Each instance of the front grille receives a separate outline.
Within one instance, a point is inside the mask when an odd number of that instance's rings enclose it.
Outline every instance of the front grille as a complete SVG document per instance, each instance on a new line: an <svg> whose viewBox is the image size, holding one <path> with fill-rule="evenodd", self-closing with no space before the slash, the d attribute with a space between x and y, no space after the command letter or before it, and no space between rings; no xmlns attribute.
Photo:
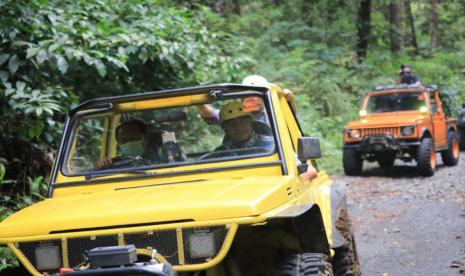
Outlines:
<svg viewBox="0 0 465 276"><path fill-rule="evenodd" d="M136 248L143 249L149 249L147 250L155 249L170 263L173 265L179 264L179 259L177 242L176 229L171 229L169 230L165 230L154 232L150 232L130 234L125 235L124 238L126 244L134 244Z"/></svg>
<svg viewBox="0 0 465 276"><path fill-rule="evenodd" d="M144 249L148 252L153 249L156 249L158 253L171 264L175 266L180 265L184 265L199 264L207 262L213 258L191 258L189 252L189 235L200 229L204 231L208 230L209 233L213 233L215 256L217 255L223 246L229 229L226 225L195 228L180 228L155 230L134 233L91 236L58 240L27 242L18 243L17 247L40 273L46 272L50 274L56 273L59 269L38 269L38 265L48 262L53 262L61 264L60 267L69 267L73 268L81 266L85 263L85 256L86 252L94 248L99 247L134 244L137 249ZM36 255L36 248L39 246L51 246L49 245L58 246L59 250L58 256L59 260L37 260ZM48 255L48 258L56 258L57 254L53 255Z"/></svg>
<svg viewBox="0 0 465 276"><path fill-rule="evenodd" d="M84 255L85 257L85 252L97 247L113 246L118 245L118 235L108 235L106 236L85 237L81 238L71 238L67 240L68 246L68 250L67 254L69 263L69 267L77 267L85 262Z"/></svg>
<svg viewBox="0 0 465 276"><path fill-rule="evenodd" d="M373 135L391 135L395 138L399 137L400 135L400 127L386 127L382 128L374 128L360 129L361 135L362 138L366 136Z"/></svg>

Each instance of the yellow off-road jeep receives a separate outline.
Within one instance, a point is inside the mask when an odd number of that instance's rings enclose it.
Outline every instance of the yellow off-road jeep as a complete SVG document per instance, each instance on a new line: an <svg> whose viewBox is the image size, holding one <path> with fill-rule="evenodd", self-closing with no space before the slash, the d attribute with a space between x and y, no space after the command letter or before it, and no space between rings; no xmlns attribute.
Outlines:
<svg viewBox="0 0 465 276"><path fill-rule="evenodd" d="M360 275L354 241L346 208L345 186L332 183L324 171L319 171L317 179L305 180L301 175L311 165L317 167L315 159L321 156L318 138L304 137L280 87L272 84L270 88L231 84L222 84L104 98L87 101L69 113L55 164L52 172L48 198L9 217L0 224L0 244L8 246L15 253L23 267L33 275L262 275ZM200 111L208 106L213 112L212 118L203 118Z"/></svg>

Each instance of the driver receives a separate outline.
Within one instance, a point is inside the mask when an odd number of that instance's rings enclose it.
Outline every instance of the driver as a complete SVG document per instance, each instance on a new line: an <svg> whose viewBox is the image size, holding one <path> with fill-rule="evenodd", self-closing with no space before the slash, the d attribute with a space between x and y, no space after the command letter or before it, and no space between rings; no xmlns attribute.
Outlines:
<svg viewBox="0 0 465 276"><path fill-rule="evenodd" d="M252 113L243 111L243 104L240 102L232 102L223 106L220 111L219 117L221 125L225 133L225 138L222 145L216 148L215 151L259 147L269 149L270 151L274 149L274 137L255 133L252 127L252 120L253 122Z"/></svg>
<svg viewBox="0 0 465 276"><path fill-rule="evenodd" d="M161 160L158 153L158 147L149 143L146 123L140 120L135 119L124 122L117 127L115 131L115 135L118 148L120 154L115 158L107 157L102 159L97 162L97 168L103 168L108 167L115 162L115 159L129 157L127 158L142 157L142 159L155 163Z"/></svg>
<svg viewBox="0 0 465 276"><path fill-rule="evenodd" d="M258 147L266 149L270 151L274 150L274 140L272 136L262 135L254 132L252 125L253 118L252 114L243 110L243 103L239 102L232 102L223 106L220 111L219 118L223 129L225 133L225 138L222 145L216 148L215 151L230 150L249 148ZM299 176L304 181L309 181L316 178L318 175L316 168L309 164L306 172L301 173Z"/></svg>

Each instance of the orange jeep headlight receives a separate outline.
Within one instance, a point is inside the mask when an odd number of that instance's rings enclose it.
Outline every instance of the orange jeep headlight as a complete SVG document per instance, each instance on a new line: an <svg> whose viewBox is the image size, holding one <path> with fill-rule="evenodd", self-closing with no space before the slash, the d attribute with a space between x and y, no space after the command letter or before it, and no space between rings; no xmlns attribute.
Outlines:
<svg viewBox="0 0 465 276"><path fill-rule="evenodd" d="M406 126L401 128L401 134L404 136L411 136L413 135L415 130L415 126Z"/></svg>
<svg viewBox="0 0 465 276"><path fill-rule="evenodd" d="M350 129L346 132L348 132L348 136L351 138L357 139L360 138L360 130L354 129L356 130L350 130Z"/></svg>

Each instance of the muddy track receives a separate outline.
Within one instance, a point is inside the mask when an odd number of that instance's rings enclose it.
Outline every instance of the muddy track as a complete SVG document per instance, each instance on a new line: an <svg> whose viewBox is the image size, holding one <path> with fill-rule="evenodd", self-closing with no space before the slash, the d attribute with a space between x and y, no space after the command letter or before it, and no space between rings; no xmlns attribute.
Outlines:
<svg viewBox="0 0 465 276"><path fill-rule="evenodd" d="M399 275L465 275L465 152L461 152L459 164L454 167L443 166L438 155L438 165L435 175L431 177L420 177L415 170L415 164L396 161L395 166L391 168L381 169L377 165L365 166L362 177L333 176L336 181L342 181L348 184L348 191L349 211L352 217L363 276L380 275L384 276Z"/></svg>

